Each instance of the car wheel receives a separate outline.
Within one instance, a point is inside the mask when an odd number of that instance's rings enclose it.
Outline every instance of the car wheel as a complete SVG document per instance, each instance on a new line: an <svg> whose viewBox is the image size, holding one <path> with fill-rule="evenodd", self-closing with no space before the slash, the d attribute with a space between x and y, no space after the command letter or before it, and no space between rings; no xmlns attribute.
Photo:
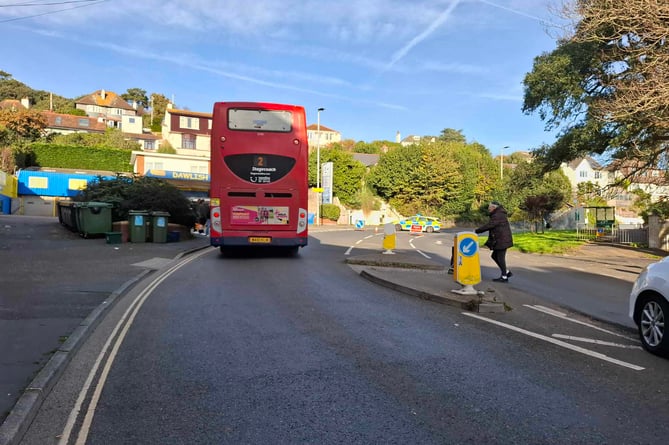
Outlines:
<svg viewBox="0 0 669 445"><path fill-rule="evenodd" d="M429 226L427 227L426 228L426 232L429 233L433 233L434 230L433 227Z"/></svg>
<svg viewBox="0 0 669 445"><path fill-rule="evenodd" d="M665 321L669 315L669 303L659 295L654 294L645 298L641 306L639 318L639 333L643 348L654 354L662 356L669 356L669 336L667 336Z"/></svg>

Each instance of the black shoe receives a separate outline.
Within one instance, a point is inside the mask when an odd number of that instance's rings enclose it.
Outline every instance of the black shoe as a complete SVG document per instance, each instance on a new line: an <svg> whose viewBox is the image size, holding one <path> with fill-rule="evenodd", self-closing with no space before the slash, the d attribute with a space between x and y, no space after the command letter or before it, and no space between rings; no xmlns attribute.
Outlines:
<svg viewBox="0 0 669 445"><path fill-rule="evenodd" d="M501 277L491 280L495 282L506 283L508 282L508 278Z"/></svg>
<svg viewBox="0 0 669 445"><path fill-rule="evenodd" d="M508 271L507 274L507 278L509 278L513 276L513 273L510 271Z"/></svg>
<svg viewBox="0 0 669 445"><path fill-rule="evenodd" d="M452 275L454 273L454 269L453 268L449 268L447 272L448 274Z"/></svg>

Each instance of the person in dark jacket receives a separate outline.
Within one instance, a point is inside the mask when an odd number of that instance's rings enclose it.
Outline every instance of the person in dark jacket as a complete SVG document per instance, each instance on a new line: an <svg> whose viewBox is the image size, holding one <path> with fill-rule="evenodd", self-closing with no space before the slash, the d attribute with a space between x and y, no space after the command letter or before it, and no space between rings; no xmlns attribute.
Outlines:
<svg viewBox="0 0 669 445"><path fill-rule="evenodd" d="M513 246L513 239L507 215L506 209L497 201L492 201L488 207L490 218L489 222L475 229L476 234L488 231L489 237L486 244L492 251L491 257L501 271L501 276L492 281L506 283L513 274L507 269L506 260L506 253L507 249Z"/></svg>

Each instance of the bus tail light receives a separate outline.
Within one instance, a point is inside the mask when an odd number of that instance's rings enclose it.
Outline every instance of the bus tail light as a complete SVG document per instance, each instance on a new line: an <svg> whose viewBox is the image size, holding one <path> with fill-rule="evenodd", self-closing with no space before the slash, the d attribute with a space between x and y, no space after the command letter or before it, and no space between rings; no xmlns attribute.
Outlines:
<svg viewBox="0 0 669 445"><path fill-rule="evenodd" d="M300 208L299 208L298 212L297 233L301 233L305 231L306 231L308 222L308 213L306 209Z"/></svg>
<svg viewBox="0 0 669 445"><path fill-rule="evenodd" d="M212 207L211 210L211 230L214 231L219 234L222 232L221 210L220 207Z"/></svg>

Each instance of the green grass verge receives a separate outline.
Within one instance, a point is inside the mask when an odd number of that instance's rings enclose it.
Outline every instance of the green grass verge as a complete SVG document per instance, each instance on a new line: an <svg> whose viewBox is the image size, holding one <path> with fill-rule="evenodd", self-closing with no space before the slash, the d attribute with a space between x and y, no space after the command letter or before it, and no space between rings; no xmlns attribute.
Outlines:
<svg viewBox="0 0 669 445"><path fill-rule="evenodd" d="M563 254L571 252L577 249L588 242L587 240L579 240L575 231L547 231L544 233L533 233L529 232L521 233L514 233L513 237L514 245L513 250L517 250L525 253L546 254ZM488 236L483 236L479 239L482 247Z"/></svg>

